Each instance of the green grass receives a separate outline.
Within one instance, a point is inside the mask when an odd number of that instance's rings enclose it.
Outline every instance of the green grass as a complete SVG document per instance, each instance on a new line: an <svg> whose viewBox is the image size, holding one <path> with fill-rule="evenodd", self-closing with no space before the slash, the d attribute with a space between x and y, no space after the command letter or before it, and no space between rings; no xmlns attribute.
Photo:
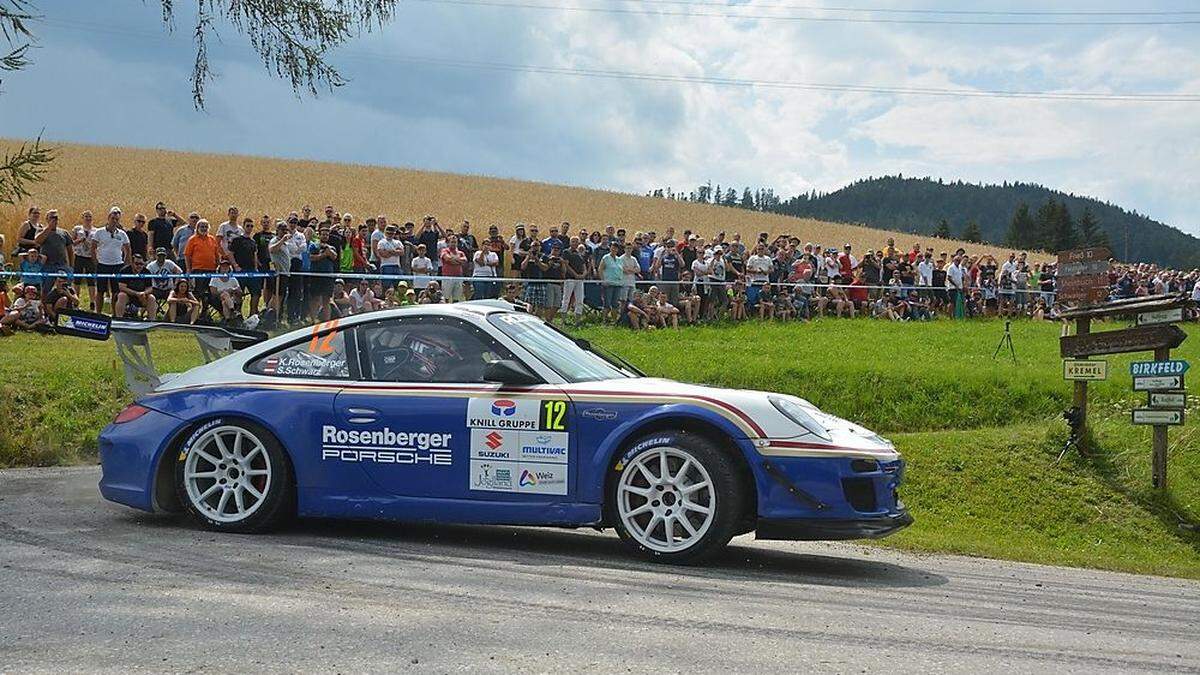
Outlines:
<svg viewBox="0 0 1200 675"><path fill-rule="evenodd" d="M575 332L623 355L653 375L726 386L773 390L801 395L833 413L859 421L893 438L910 463L903 495L916 518L916 525L882 543L900 548L1200 578L1200 534L1193 528L1200 520L1200 441L1193 423L1170 431L1169 489L1163 494L1150 488L1150 431L1129 424L1128 409L1145 398L1130 391L1129 356L1109 357L1109 381L1092 384L1092 416L1095 450L1086 458L1073 451L1056 461L1067 431L1058 414L1069 404L1071 387L1061 379L1057 324L1020 322L1012 327L1018 362L992 356L1004 328L1000 322L910 324L827 320L809 324L744 324L645 333L591 325ZM49 465L95 461L96 434L129 399L112 343L25 334L0 341L7 355L0 367L0 466ZM180 334L155 335L153 346L161 371L179 370L200 361L194 339ZM1200 338L1174 352L1200 365Z"/></svg>

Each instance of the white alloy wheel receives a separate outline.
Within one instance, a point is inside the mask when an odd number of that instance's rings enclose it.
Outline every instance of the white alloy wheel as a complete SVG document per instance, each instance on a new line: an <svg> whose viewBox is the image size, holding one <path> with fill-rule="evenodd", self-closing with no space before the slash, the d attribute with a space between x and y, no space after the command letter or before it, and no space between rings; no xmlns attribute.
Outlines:
<svg viewBox="0 0 1200 675"><path fill-rule="evenodd" d="M275 478L275 472L268 452L262 441L246 428L233 425L223 425L207 430L190 446L183 469L183 482L191 506L205 517L219 523L239 523L250 517L262 506Z"/></svg>
<svg viewBox="0 0 1200 675"><path fill-rule="evenodd" d="M713 523L716 506L716 491L708 470L690 452L674 447L654 447L646 450L630 459L621 475L617 488L617 512L625 529L632 538L647 549L661 553L673 553L687 550L701 541Z"/></svg>

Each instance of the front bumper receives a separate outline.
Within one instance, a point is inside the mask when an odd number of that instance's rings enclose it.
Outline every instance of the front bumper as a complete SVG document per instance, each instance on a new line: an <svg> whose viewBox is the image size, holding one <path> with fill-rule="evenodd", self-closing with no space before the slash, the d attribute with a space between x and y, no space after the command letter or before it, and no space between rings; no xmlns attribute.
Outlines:
<svg viewBox="0 0 1200 675"><path fill-rule="evenodd" d="M756 528L756 538L766 540L843 540L885 537L913 523L913 518L905 509L897 513L853 519L799 518L789 519L759 519Z"/></svg>
<svg viewBox="0 0 1200 675"><path fill-rule="evenodd" d="M840 540L884 537L911 524L913 519L898 495L904 473L904 461L898 457L891 459L869 459L862 457L824 454L815 456L765 455L758 459L758 508L756 528L758 538L780 540Z"/></svg>

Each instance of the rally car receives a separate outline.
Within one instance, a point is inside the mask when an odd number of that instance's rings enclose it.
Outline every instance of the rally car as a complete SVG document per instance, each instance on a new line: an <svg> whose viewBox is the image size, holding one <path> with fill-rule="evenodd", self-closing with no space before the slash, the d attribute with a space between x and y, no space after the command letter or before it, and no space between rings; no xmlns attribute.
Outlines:
<svg viewBox="0 0 1200 675"><path fill-rule="evenodd" d="M905 466L892 443L863 427L828 414L797 396L699 386L646 376L628 363L565 333L517 307L496 300L413 307L362 314L261 340L243 339L230 354L178 375L153 379L99 436L103 497L145 511L186 511L204 527L227 532L262 532L292 516L426 522L612 528L637 551L661 561L695 562L721 550L733 536L753 531L761 539L846 539L885 536L913 522L897 494Z"/></svg>

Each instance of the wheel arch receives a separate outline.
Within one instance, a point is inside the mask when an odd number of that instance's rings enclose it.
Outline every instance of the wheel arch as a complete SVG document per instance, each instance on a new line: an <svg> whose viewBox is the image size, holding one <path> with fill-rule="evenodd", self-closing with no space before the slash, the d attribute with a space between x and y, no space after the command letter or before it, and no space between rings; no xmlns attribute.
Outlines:
<svg viewBox="0 0 1200 675"><path fill-rule="evenodd" d="M208 422L216 420L249 422L267 433L278 446L287 459L288 478L296 483L295 461L288 447L270 425L256 416L240 411L235 412L212 412L188 421L179 428L164 445L157 458L153 476L152 495L154 510L172 513L180 513L184 511L184 507L177 494L175 487L175 470L178 459L178 452L191 434Z"/></svg>
<svg viewBox="0 0 1200 675"><path fill-rule="evenodd" d="M742 533L752 530L757 518L758 490L750 459L743 447L745 439L726 422L713 420L701 412L685 408L663 412L637 421L615 434L608 450L604 455L603 510L604 525L611 525L613 516L609 499L617 473L612 470L621 455L629 450L639 438L658 432L681 431L700 436L713 443L733 459L738 470L739 482L745 493Z"/></svg>

